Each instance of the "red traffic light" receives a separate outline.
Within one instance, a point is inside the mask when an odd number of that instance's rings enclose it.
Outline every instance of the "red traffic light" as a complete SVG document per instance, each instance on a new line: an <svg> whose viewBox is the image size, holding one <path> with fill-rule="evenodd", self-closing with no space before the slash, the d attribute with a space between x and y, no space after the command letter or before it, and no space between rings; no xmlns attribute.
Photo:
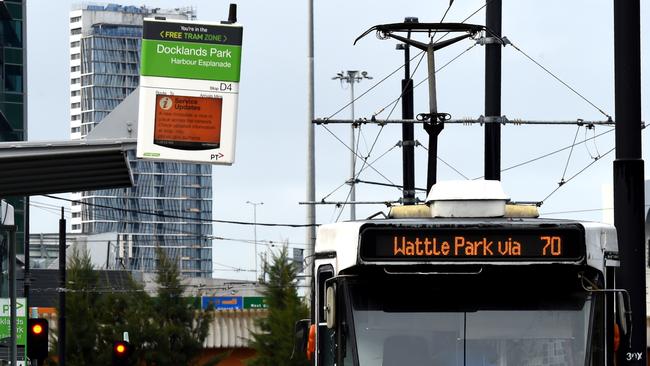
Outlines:
<svg viewBox="0 0 650 366"><path fill-rule="evenodd" d="M43 327L39 324L35 324L31 329L34 334L37 335L41 334L43 331Z"/></svg>
<svg viewBox="0 0 650 366"><path fill-rule="evenodd" d="M131 365L129 361L130 353L131 351L130 347L129 342L125 341L116 341L113 343L112 354L112 366L129 366Z"/></svg>
<svg viewBox="0 0 650 366"><path fill-rule="evenodd" d="M27 354L28 358L41 361L47 358L48 352L48 323L46 319L38 318L28 319L27 338Z"/></svg>

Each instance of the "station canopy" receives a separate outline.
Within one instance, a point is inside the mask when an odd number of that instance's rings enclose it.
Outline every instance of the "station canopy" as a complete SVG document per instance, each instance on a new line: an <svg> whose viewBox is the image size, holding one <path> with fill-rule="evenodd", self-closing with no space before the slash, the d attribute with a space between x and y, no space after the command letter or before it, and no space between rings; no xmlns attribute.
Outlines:
<svg viewBox="0 0 650 366"><path fill-rule="evenodd" d="M47 142L43 141L35 142L6 142L0 143L0 197L15 196L26 196L91 190L126 187L133 187L133 179L126 151L135 148L135 139L122 139L120 140L80 140Z"/></svg>

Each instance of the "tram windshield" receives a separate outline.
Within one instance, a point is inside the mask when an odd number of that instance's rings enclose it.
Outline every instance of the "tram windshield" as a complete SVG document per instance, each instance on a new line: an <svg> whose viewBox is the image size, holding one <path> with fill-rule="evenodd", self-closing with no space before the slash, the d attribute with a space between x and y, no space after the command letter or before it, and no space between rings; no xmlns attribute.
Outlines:
<svg viewBox="0 0 650 366"><path fill-rule="evenodd" d="M553 365L584 366L588 362L593 307L591 297L586 293L568 286L541 286L538 281L522 282L530 287L517 288L503 283L491 287L483 281L477 285L467 281L448 281L444 286L435 286L435 280L409 280L387 281L381 285L350 280L346 287L348 295L347 301L352 304L350 314L352 321L359 366L549 366ZM344 365L353 365L353 358L346 355Z"/></svg>

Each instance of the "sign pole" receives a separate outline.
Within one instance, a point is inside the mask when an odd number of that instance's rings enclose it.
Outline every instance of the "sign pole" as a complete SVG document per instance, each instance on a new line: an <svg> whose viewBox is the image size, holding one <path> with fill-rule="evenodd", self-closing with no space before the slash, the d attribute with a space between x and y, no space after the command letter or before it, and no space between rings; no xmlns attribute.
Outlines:
<svg viewBox="0 0 650 366"><path fill-rule="evenodd" d="M59 221L59 302L58 331L58 353L59 359L58 366L65 366L65 352L66 344L65 340L66 336L66 320L65 316L66 298L65 294L66 282L66 221L64 217L64 209L62 206L61 211L61 218Z"/></svg>
<svg viewBox="0 0 650 366"><path fill-rule="evenodd" d="M10 359L11 365L16 365L17 355L17 316L16 311L17 307L16 290L16 226L11 226L9 234L9 284L10 306Z"/></svg>

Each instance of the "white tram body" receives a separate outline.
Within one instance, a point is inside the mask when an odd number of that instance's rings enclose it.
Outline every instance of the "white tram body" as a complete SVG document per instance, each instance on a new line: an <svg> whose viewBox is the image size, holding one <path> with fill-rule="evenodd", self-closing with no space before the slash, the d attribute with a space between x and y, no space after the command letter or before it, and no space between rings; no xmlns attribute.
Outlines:
<svg viewBox="0 0 650 366"><path fill-rule="evenodd" d="M618 267L618 249L615 227L606 224L571 220L537 218L536 208L508 205L499 182L445 182L432 188L426 205L394 208L386 217L324 225L319 228L314 253L312 302L313 364L317 366L349 365L354 366L379 366L480 365L484 366L609 365L613 357L614 324L622 324L625 333L624 319L615 315L625 313L624 303L619 304L614 287L614 267Z"/></svg>

